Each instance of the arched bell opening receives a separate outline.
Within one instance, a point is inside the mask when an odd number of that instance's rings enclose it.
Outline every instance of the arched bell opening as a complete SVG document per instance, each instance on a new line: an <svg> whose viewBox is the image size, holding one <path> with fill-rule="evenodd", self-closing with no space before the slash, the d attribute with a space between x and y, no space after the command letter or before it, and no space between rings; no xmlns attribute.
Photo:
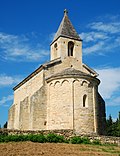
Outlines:
<svg viewBox="0 0 120 156"><path fill-rule="evenodd" d="M69 42L68 43L68 56L73 56L74 43L71 41Z"/></svg>

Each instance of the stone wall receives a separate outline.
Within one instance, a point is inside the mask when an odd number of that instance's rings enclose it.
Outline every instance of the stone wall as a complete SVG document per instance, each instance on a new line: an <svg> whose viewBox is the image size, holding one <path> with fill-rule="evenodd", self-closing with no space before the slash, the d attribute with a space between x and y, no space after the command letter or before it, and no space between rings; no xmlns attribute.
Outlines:
<svg viewBox="0 0 120 156"><path fill-rule="evenodd" d="M97 96L98 91L97 86L95 90L94 87L99 85L99 81L97 78L90 76L91 72L86 70L84 71L90 74L88 75L83 72L81 53L81 41L78 45L77 41L74 41L74 56L65 58L60 62L56 64L51 62L47 63L50 65L45 64L43 69L22 85L15 90L14 95L14 101L15 109L11 108L9 113L8 128L12 128L16 129L27 130L58 129L75 129L77 133L95 133L99 134L99 128L104 128L100 125L102 122L101 118L103 118L101 111L104 113L104 108L102 104L95 99L99 98ZM57 73L61 72L66 69L72 69L76 70L82 74L80 75L74 76L74 74L64 77L65 75L51 79L52 80L48 79L53 75ZM68 50L67 43L72 39L64 39L60 38L58 42L60 42L58 46L62 50L58 49L58 53L63 52L67 54ZM83 100L84 95L86 96L85 105L83 107ZM77 50L80 52L77 54Z"/></svg>
<svg viewBox="0 0 120 156"><path fill-rule="evenodd" d="M9 110L8 119L9 120L8 125L9 129L13 129L14 128L15 114L15 103L14 106L13 104Z"/></svg>
<svg viewBox="0 0 120 156"><path fill-rule="evenodd" d="M84 79L78 79L76 82L75 80L73 84L74 86L74 128L77 133L94 133L94 121L93 104L94 99L93 94L92 87L89 86L89 84L90 82ZM86 96L86 98L83 103L83 100L84 96ZM84 106L83 104L84 102Z"/></svg>
<svg viewBox="0 0 120 156"><path fill-rule="evenodd" d="M19 129L22 130L31 130L29 129L37 130L46 129L46 113L47 105L46 107L47 102L45 101L47 101L45 88L44 86L42 87L31 96L31 99L30 97L26 97L23 101L20 102L20 106L19 119ZM15 114L11 113L12 116L15 116L13 115ZM8 125L9 129L11 128ZM14 128L14 127L15 126L11 127Z"/></svg>
<svg viewBox="0 0 120 156"><path fill-rule="evenodd" d="M39 90L32 95L30 99L30 129L36 130L41 129L46 129L47 119L46 120L47 116L47 96L46 87L44 86L42 86Z"/></svg>
<svg viewBox="0 0 120 156"><path fill-rule="evenodd" d="M47 115L47 121L48 119L47 125L47 129L64 129L68 128L69 129L73 129L73 113L72 96L72 85L70 81L71 80L60 79L62 80L53 81L49 84L48 91L48 98Z"/></svg>
<svg viewBox="0 0 120 156"><path fill-rule="evenodd" d="M33 77L28 81L21 86L17 89L14 92L14 102L9 112L8 126L9 130L10 128L19 129L29 129L29 119L28 121L29 117L30 103L30 97L42 87L43 85L44 78L43 77L44 73L43 75L43 69L42 71L38 73L38 74ZM24 118L26 120L25 123L22 123L23 120L24 122ZM14 120L12 119L13 117L14 115ZM14 109L12 108L13 106L14 108Z"/></svg>
<svg viewBox="0 0 120 156"><path fill-rule="evenodd" d="M94 92L93 91L93 86L95 82L91 80L87 80L87 78L73 78L74 76L70 77L72 78L64 78L60 77L59 79L50 81L48 84L48 96L47 115L47 129L64 129L68 128L69 129L73 129L78 133L95 133L99 134L98 131L94 131L97 126L96 116L97 116L94 112L96 108L94 105L97 105L96 102L95 96L93 96ZM83 100L84 96L86 96L85 103L84 107L83 105ZM97 95L97 89L96 91L95 95L96 93Z"/></svg>
<svg viewBox="0 0 120 156"><path fill-rule="evenodd" d="M43 70L41 71L33 77L28 81L21 86L17 89L14 91L14 103L19 103L19 102L24 100L26 97L30 97L31 96L38 90L43 86Z"/></svg>
<svg viewBox="0 0 120 156"><path fill-rule="evenodd" d="M20 109L19 122L19 128L22 130L27 129L25 130L29 129L29 101L28 97L26 98L22 101L20 103Z"/></svg>
<svg viewBox="0 0 120 156"><path fill-rule="evenodd" d="M98 122L99 126L98 124L99 128L99 133L105 135L106 133L105 128L106 130L106 116L105 111L106 113L105 108L105 103L100 94L98 92Z"/></svg>
<svg viewBox="0 0 120 156"><path fill-rule="evenodd" d="M16 135L16 134L18 135L23 134L21 135L34 134L42 134L46 135L52 133L59 135L63 135L65 138L70 139L72 137L76 136L83 137L87 137L92 141L98 139L96 140L101 140L99 141L103 144L109 143L110 144L118 144L116 145L120 146L120 137L104 136L100 135L102 136L98 135L89 135L81 134L77 135L73 132L74 131L69 129L61 130L49 130L33 131L29 131L31 130L27 131L13 130L4 129L0 129L0 136L1 134L6 135Z"/></svg>
<svg viewBox="0 0 120 156"><path fill-rule="evenodd" d="M73 39L61 37L59 37L58 40L55 41L51 46L51 60L53 60L57 58L61 57L62 60L67 57L68 57L68 42L72 41L74 43L73 56L73 57L78 59L81 63L81 67L82 65L82 43L83 42L79 41Z"/></svg>

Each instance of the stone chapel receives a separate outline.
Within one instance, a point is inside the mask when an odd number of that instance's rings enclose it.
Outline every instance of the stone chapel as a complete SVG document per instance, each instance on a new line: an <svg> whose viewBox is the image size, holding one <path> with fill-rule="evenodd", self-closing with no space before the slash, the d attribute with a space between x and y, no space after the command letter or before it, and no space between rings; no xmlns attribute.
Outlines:
<svg viewBox="0 0 120 156"><path fill-rule="evenodd" d="M77 33L69 19L67 10L64 11L64 16L56 34L50 46L51 50L50 51L51 60L47 63L44 64L34 71L27 77L21 82L13 88L14 92L14 101L12 105L9 110L8 125L8 129L29 130L61 130L68 129L73 130L78 134L104 134L106 114L105 116L105 103L98 91L98 85L100 84L100 80L97 78L98 74L92 69L88 66L82 62L82 40Z"/></svg>

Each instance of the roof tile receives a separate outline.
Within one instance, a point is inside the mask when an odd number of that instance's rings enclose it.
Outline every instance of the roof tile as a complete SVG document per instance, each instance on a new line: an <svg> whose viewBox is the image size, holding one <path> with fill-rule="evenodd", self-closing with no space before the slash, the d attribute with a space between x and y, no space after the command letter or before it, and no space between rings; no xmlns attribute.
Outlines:
<svg viewBox="0 0 120 156"><path fill-rule="evenodd" d="M68 17L66 9L64 12L64 16L60 25L56 34L55 35L54 40L53 38L53 43L58 37L62 36L63 37L72 38L77 40L81 40L80 36L78 34L74 28L71 22Z"/></svg>

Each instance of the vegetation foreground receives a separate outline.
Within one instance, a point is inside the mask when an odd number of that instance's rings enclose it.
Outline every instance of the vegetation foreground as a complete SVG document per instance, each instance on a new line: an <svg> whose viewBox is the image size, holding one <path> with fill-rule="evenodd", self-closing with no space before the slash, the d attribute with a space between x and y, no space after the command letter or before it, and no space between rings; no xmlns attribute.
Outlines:
<svg viewBox="0 0 120 156"><path fill-rule="evenodd" d="M67 155L76 156L88 156L97 155L102 156L113 155L120 156L120 147L119 147L115 145L102 145L99 140L95 140L91 142L88 138L84 137L80 138L80 137L75 136L70 139L65 139L64 136L62 136L54 134L42 135L43 134L35 135L29 134L31 135L0 135L0 156L25 156L37 156L41 155L48 156L69 156Z"/></svg>
<svg viewBox="0 0 120 156"><path fill-rule="evenodd" d="M82 137L76 136L72 137L69 139L65 138L63 135L59 135L51 133L46 135L42 134L36 134L20 135L10 135L6 134L2 135L1 133L0 138L0 143L9 142L21 142L28 141L42 143L63 143L78 144L86 144L101 145L101 142L98 140L93 140L93 141L86 137Z"/></svg>

